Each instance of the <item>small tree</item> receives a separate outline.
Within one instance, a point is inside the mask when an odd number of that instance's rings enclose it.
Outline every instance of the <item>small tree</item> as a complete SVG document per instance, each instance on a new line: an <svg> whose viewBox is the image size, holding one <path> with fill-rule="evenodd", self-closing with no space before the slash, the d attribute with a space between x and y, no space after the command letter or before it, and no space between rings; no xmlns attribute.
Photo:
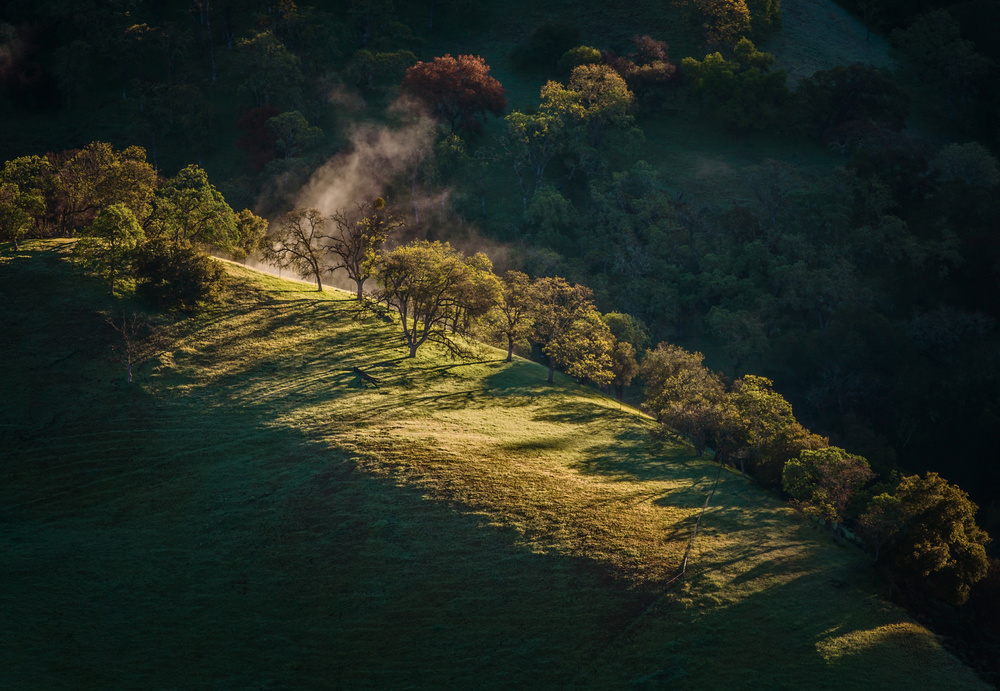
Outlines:
<svg viewBox="0 0 1000 691"><path fill-rule="evenodd" d="M638 373L639 369L635 349L629 342L616 339L614 348L611 357L612 363L611 370L613 377L611 383L614 387L616 395L619 401L623 400L624 388L629 385Z"/></svg>
<svg viewBox="0 0 1000 691"><path fill-rule="evenodd" d="M434 117L449 124L453 132L460 126L471 129L475 126L477 116L487 113L500 116L507 107L505 91L499 81L489 75L490 68L482 57L470 55L461 55L456 59L448 54L428 62L420 62L408 69L402 83L402 89L424 104Z"/></svg>
<svg viewBox="0 0 1000 691"><path fill-rule="evenodd" d="M126 372L126 382L130 384L133 380L133 370L156 355L159 345L155 330L148 318L133 311L130 315L123 311L121 319L109 318L106 321L117 334L117 338L110 346L114 358L125 366Z"/></svg>
<svg viewBox="0 0 1000 691"><path fill-rule="evenodd" d="M526 274L518 271L506 271L502 277L500 297L489 318L493 333L507 341L507 362L511 362L515 343L530 334L533 322L531 314L532 300L532 291L530 279Z"/></svg>
<svg viewBox="0 0 1000 691"><path fill-rule="evenodd" d="M337 228L337 232L328 237L327 250L336 257L336 263L329 269L331 272L341 268L347 272L349 278L355 282L357 287L356 295L358 300L362 300L364 283L372 274L376 257L391 233L403 227L403 220L391 212L382 196L371 202L358 203L354 214L349 214L347 210L339 210L330 216Z"/></svg>
<svg viewBox="0 0 1000 691"><path fill-rule="evenodd" d="M217 300L224 286L225 272L220 264L186 241L175 242L165 237L158 237L143 243L137 252L135 266L137 285L136 293L141 298L162 309L194 312L200 305Z"/></svg>
<svg viewBox="0 0 1000 691"><path fill-rule="evenodd" d="M788 461L784 467L782 477L782 488L796 500L805 512L817 516L826 523L834 537L840 542L842 537L841 525L845 519L848 505L854 494L874 476L865 458L849 454L839 447L828 447L823 449L802 451L798 459Z"/></svg>
<svg viewBox="0 0 1000 691"><path fill-rule="evenodd" d="M122 202L110 206L100 213L91 227L78 243L75 251L85 266L95 271L110 284L109 293L114 296L116 281L129 273L134 251L139 243L144 239L144 233L130 209Z"/></svg>
<svg viewBox="0 0 1000 691"><path fill-rule="evenodd" d="M290 268L303 278L313 278L316 282L318 293L323 291L322 276L324 269L323 261L325 253L324 243L328 237L325 233L325 219L317 209L299 207L281 217L270 232L263 252L265 261L280 268Z"/></svg>

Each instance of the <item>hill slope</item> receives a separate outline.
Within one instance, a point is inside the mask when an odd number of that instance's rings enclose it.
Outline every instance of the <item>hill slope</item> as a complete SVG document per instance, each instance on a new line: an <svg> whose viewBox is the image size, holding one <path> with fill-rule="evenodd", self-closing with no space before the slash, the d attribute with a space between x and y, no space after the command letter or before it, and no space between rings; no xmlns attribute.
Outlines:
<svg viewBox="0 0 1000 691"><path fill-rule="evenodd" d="M5 373L0 389L0 550L0 648L4 682L14 688L105 687L347 687L684 686L690 688L982 688L982 684L902 612L882 601L859 552L829 544L809 523L735 474L724 472L694 548L687 582L667 593L697 514L718 472L679 443L651 444L651 421L565 379L547 387L543 369L524 360L507 366L490 350L477 362L455 362L429 350L408 361L394 329L358 312L345 293L312 293L307 286L232 268L241 287L227 304L201 317L168 325L169 346L126 387L120 366L109 360L102 312L114 306L66 260L66 242L37 243L0 255ZM364 367L382 380L378 389L354 388L351 367Z"/></svg>

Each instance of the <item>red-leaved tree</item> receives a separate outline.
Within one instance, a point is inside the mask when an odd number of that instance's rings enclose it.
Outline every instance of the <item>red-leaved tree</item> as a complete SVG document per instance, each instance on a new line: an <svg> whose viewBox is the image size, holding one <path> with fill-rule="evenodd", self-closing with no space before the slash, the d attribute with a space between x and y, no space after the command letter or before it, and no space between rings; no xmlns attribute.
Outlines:
<svg viewBox="0 0 1000 691"><path fill-rule="evenodd" d="M490 68L481 56L461 55L456 59L448 54L428 62L420 62L408 69L402 83L402 88L427 107L434 117L449 124L453 132L460 126L469 129L477 129L481 126L476 117L488 113L499 117L506 108L505 91L500 82L489 75Z"/></svg>

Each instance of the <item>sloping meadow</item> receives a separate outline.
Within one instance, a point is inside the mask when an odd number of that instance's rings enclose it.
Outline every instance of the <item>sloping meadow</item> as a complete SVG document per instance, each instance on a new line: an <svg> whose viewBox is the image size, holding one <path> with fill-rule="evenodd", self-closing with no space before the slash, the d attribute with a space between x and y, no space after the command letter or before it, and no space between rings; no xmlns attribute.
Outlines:
<svg viewBox="0 0 1000 691"><path fill-rule="evenodd" d="M230 267L234 288L228 302L194 318L162 323L162 349L126 385L123 366L108 357L113 335L104 316L123 309L66 261L67 243L37 242L0 255L5 372L0 382L0 613L0 679L12 688L100 688L545 687L549 686L731 688L978 688L983 686L923 629L884 601L860 551L832 544L806 520L741 477L698 458L680 441L654 441L652 420L564 377L547 386L543 367L524 361L504 364L501 352L483 346L473 361L452 360L428 347L407 360L400 333L345 295ZM698 515L718 477L718 486L698 531L685 579L674 581ZM355 366L377 380L361 385Z"/></svg>

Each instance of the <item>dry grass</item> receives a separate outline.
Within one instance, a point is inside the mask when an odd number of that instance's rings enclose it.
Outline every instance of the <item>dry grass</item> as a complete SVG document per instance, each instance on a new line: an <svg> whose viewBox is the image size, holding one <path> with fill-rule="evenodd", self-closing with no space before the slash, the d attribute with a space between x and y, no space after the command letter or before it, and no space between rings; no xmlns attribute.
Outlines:
<svg viewBox="0 0 1000 691"><path fill-rule="evenodd" d="M0 481L0 652L3 684L12 688L624 687L752 688L981 688L980 684L923 629L882 601L858 551L829 544L808 522L734 473L724 472L694 549L689 578L679 589L666 589L718 469L680 443L652 443L650 420L566 379L547 387L543 368L523 360L507 366L493 350L473 362L456 362L428 349L407 360L396 330L358 311L348 296L231 268L241 287L223 308L166 326L171 346L127 388L117 365L108 361L100 313L115 306L65 262L66 244L52 242L1 255L7 366L0 407L3 460ZM382 380L379 389L356 389L350 369L357 364Z"/></svg>

